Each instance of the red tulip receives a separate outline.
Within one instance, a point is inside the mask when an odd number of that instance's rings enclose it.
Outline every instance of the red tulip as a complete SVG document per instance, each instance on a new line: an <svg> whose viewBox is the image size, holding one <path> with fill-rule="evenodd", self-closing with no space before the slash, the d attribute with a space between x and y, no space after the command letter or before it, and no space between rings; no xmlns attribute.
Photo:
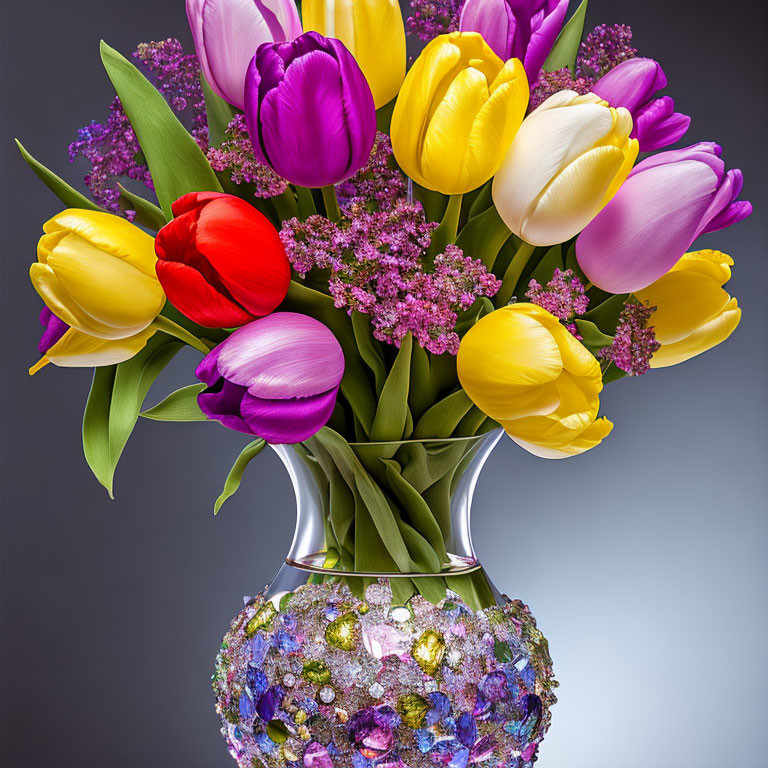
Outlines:
<svg viewBox="0 0 768 768"><path fill-rule="evenodd" d="M156 238L155 248L158 259L156 266L157 276L170 302L188 318L201 325L214 328L234 327L243 325L272 312L285 298L290 283L290 265L277 231L263 215L248 203L234 196L210 192L197 192L184 195L172 204L174 219L161 229Z"/></svg>

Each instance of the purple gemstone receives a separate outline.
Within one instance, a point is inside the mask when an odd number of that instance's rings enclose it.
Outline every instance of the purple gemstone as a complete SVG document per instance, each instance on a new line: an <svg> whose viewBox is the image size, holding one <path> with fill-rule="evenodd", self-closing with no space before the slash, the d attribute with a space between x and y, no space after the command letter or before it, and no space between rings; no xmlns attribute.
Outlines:
<svg viewBox="0 0 768 768"><path fill-rule="evenodd" d="M364 757L371 759L382 757L391 750L394 744L394 734L385 716L374 708L368 707L356 712L350 720L348 728L349 739Z"/></svg>
<svg viewBox="0 0 768 768"><path fill-rule="evenodd" d="M533 758L537 750L538 746L538 742L533 742L526 746L521 755L523 759L527 761Z"/></svg>
<svg viewBox="0 0 768 768"><path fill-rule="evenodd" d="M256 714L256 708L252 699L247 693L243 693L240 698L239 703L239 713L241 721L248 721Z"/></svg>
<svg viewBox="0 0 768 768"><path fill-rule="evenodd" d="M246 683L253 697L258 697L268 688L268 680L266 674L260 668L249 665L246 674Z"/></svg>
<svg viewBox="0 0 768 768"><path fill-rule="evenodd" d="M257 665L262 663L270 646L269 642L262 633L257 632L255 636L251 639L250 644L251 662Z"/></svg>
<svg viewBox="0 0 768 768"><path fill-rule="evenodd" d="M469 756L469 750L465 748L462 748L456 752L451 760L448 764L448 768L465 768L468 762Z"/></svg>
<svg viewBox="0 0 768 768"><path fill-rule="evenodd" d="M472 747L469 754L469 761L473 763L482 762L490 758L491 757L496 746L496 742L491 736L485 736L478 740Z"/></svg>
<svg viewBox="0 0 768 768"><path fill-rule="evenodd" d="M305 768L334 768L332 760L327 749L322 743L312 741L307 747L304 753L303 762Z"/></svg>
<svg viewBox="0 0 768 768"><path fill-rule="evenodd" d="M468 759L468 751L458 740L451 738L444 738L436 743L430 753L430 757L433 763L440 765L448 766L454 760L456 755L463 751Z"/></svg>
<svg viewBox="0 0 768 768"><path fill-rule="evenodd" d="M478 733L476 722L470 713L464 712L458 717L456 732L459 740L465 747L471 747L477 739Z"/></svg>
<svg viewBox="0 0 768 768"><path fill-rule="evenodd" d="M483 698L493 702L507 698L509 694L507 687L507 683L506 676L501 672L492 672L484 677L481 681L479 687L479 691Z"/></svg>
<svg viewBox="0 0 768 768"><path fill-rule="evenodd" d="M491 712L491 702L479 695L478 696L473 712L473 716L478 720L482 720L487 719Z"/></svg>
<svg viewBox="0 0 768 768"><path fill-rule="evenodd" d="M283 691L281 686L270 686L259 698L256 706L256 710L259 716L265 721L270 721L273 717L276 709L283 697Z"/></svg>

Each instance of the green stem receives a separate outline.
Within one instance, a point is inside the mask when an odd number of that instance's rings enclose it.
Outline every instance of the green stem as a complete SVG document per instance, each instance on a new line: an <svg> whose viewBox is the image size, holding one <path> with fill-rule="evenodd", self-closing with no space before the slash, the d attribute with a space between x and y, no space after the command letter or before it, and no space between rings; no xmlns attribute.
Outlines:
<svg viewBox="0 0 768 768"><path fill-rule="evenodd" d="M496 307L502 307L509 303L509 302L514 295L515 289L522 273L535 250L535 246L529 244L523 241L515 254L504 275L502 282L502 286L494 301Z"/></svg>
<svg viewBox="0 0 768 768"><path fill-rule="evenodd" d="M287 187L283 193L272 198L271 200L280 219L283 221L299 216L299 209L290 187Z"/></svg>
<svg viewBox="0 0 768 768"><path fill-rule="evenodd" d="M449 196L447 208L440 224L433 234L429 251L429 256L433 258L444 251L447 245L456 241L457 236L459 219L463 198L463 194L458 194Z"/></svg>
<svg viewBox="0 0 768 768"><path fill-rule="evenodd" d="M198 338L178 324L166 317L158 315L152 323L150 327L179 339L189 345L206 355L212 350L207 346Z"/></svg>
<svg viewBox="0 0 768 768"><path fill-rule="evenodd" d="M299 218L301 221L305 221L309 216L317 213L311 190L305 187L296 186L295 189L298 202Z"/></svg>
<svg viewBox="0 0 768 768"><path fill-rule="evenodd" d="M342 218L334 185L323 186L321 190L326 210L326 217L333 222L338 222Z"/></svg>

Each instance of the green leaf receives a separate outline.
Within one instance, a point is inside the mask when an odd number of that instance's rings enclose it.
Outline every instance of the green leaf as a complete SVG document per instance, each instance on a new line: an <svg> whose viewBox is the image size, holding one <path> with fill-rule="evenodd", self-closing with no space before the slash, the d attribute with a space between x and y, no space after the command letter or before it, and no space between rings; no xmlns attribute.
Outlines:
<svg viewBox="0 0 768 768"><path fill-rule="evenodd" d="M95 476L112 497L114 474L118 461L136 423L144 399L152 383L184 344L163 334L155 334L141 351L131 359L116 366L108 366L96 369L83 420L83 445L85 457Z"/></svg>
<svg viewBox="0 0 768 768"><path fill-rule="evenodd" d="M539 284L544 285L552 279L555 268L563 269L562 248L560 245L555 245L546 252L539 263L534 269L529 278L529 283L531 279L536 280Z"/></svg>
<svg viewBox="0 0 768 768"><path fill-rule="evenodd" d="M627 376L627 372L617 367L615 364L611 363L604 373L602 379L604 385L611 383Z"/></svg>
<svg viewBox="0 0 768 768"><path fill-rule="evenodd" d="M566 269L571 269L582 284L587 285L589 282L586 276L583 272L578 262L576 255L575 241L570 247L567 252L565 264Z"/></svg>
<svg viewBox="0 0 768 768"><path fill-rule="evenodd" d="M619 316L624 307L624 304L628 297L626 294L621 294L612 296L595 307L591 309L584 315L584 319L588 320L594 323L604 332L613 332L617 327Z"/></svg>
<svg viewBox="0 0 768 768"><path fill-rule="evenodd" d="M26 149L19 140L15 139L16 144L23 158L34 172L67 208L68 207L99 211L103 210L94 202L73 188L66 182L35 159Z"/></svg>
<svg viewBox="0 0 768 768"><path fill-rule="evenodd" d="M169 395L159 403L146 411L142 411L139 415L145 418L158 421L175 422L207 421L208 419L198 405L197 396L208 387L204 384L194 384L179 389Z"/></svg>
<svg viewBox="0 0 768 768"><path fill-rule="evenodd" d="M461 231L456 241L456 245L464 251L465 255L481 260L488 270L492 270L497 256L504 244L512 234L499 215L494 205L470 219Z"/></svg>
<svg viewBox="0 0 768 768"><path fill-rule="evenodd" d="M412 347L412 353L410 369L409 399L409 407L412 418L418 420L431 405L436 397L431 376L430 363L430 356L424 348L417 342L413 342Z"/></svg>
<svg viewBox="0 0 768 768"><path fill-rule="evenodd" d="M361 358L374 374L376 393L380 394L386 380L386 366L380 343L376 341L373 335L370 316L354 311L351 316L352 326L358 350Z"/></svg>
<svg viewBox="0 0 768 768"><path fill-rule="evenodd" d="M214 92L201 71L200 80L205 102L208 127L209 131L209 143L211 147L220 147L225 137L225 130L236 114L237 110Z"/></svg>
<svg viewBox="0 0 768 768"><path fill-rule="evenodd" d="M184 194L195 191L223 191L220 183L202 151L175 115L163 97L132 63L102 40L101 45L101 58L108 75L113 84L136 135L150 170L160 205L167 218L172 217L171 204Z"/></svg>
<svg viewBox="0 0 768 768"><path fill-rule="evenodd" d="M459 423L472 407L473 403L462 388L432 406L417 423L414 432L414 439L431 438L450 437Z"/></svg>
<svg viewBox="0 0 768 768"><path fill-rule="evenodd" d="M370 433L370 441L375 442L399 441L403 439L406 425L408 409L408 398L410 379L410 366L412 350L412 335L408 334L403 340L394 363L383 387Z"/></svg>
<svg viewBox="0 0 768 768"><path fill-rule="evenodd" d="M251 442L242 450L229 473L224 485L223 491L217 499L214 505L214 515L217 515L225 501L229 499L238 489L241 483L244 472L250 461L256 457L268 445L264 439L260 438Z"/></svg>
<svg viewBox="0 0 768 768"><path fill-rule="evenodd" d="M588 0L583 0L571 18L563 28L543 66L544 72L550 72L567 67L573 72L584 29Z"/></svg>
<svg viewBox="0 0 768 768"><path fill-rule="evenodd" d="M167 222L166 216L159 207L127 189L123 185L118 183L118 187L120 191L120 197L119 202L123 210L135 210L136 216L133 223L144 226L156 232L164 226Z"/></svg>
<svg viewBox="0 0 768 768"><path fill-rule="evenodd" d="M599 349L611 345L614 337L602 333L598 327L591 321L576 318L575 323L582 338L582 342L590 351L594 352Z"/></svg>
<svg viewBox="0 0 768 768"><path fill-rule="evenodd" d="M428 257L433 258L444 251L447 245L455 242L457 238L458 225L462 206L463 194L456 194L449 197L446 209L439 225L432 234L430 246L428 250Z"/></svg>

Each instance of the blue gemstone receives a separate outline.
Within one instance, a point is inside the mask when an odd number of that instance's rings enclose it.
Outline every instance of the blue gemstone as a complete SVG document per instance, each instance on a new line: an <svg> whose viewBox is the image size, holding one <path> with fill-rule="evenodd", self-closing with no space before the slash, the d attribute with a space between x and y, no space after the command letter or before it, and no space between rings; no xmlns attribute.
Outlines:
<svg viewBox="0 0 768 768"><path fill-rule="evenodd" d="M458 717L456 732L459 740L465 747L471 747L477 739L478 731L476 723L472 715L468 712L464 712Z"/></svg>
<svg viewBox="0 0 768 768"><path fill-rule="evenodd" d="M250 690L252 695L254 698L259 696L268 688L268 680L266 675L262 669L251 666L249 666L246 673L246 684Z"/></svg>
<svg viewBox="0 0 768 768"><path fill-rule="evenodd" d="M425 729L416 729L415 734L416 742L419 749L423 754L427 752L435 745L435 736L429 731Z"/></svg>
<svg viewBox="0 0 768 768"><path fill-rule="evenodd" d="M469 749L463 748L456 752L451 760L448 764L448 768L465 768L468 762L469 756Z"/></svg>
<svg viewBox="0 0 768 768"><path fill-rule="evenodd" d="M254 717L256 710L253 700L245 693L240 697L239 704L239 709L240 719L243 721L247 721Z"/></svg>
<svg viewBox="0 0 768 768"><path fill-rule="evenodd" d="M430 709L426 716L426 725L434 725L450 713L450 701L446 695L440 692L431 692L429 696Z"/></svg>
<svg viewBox="0 0 768 768"><path fill-rule="evenodd" d="M278 649L282 654L286 654L296 652L300 646L299 642L290 634L283 631L277 633L275 642Z"/></svg>
<svg viewBox="0 0 768 768"><path fill-rule="evenodd" d="M251 664L260 665L263 661L270 646L269 642L261 632L257 632L255 636L250 641Z"/></svg>

